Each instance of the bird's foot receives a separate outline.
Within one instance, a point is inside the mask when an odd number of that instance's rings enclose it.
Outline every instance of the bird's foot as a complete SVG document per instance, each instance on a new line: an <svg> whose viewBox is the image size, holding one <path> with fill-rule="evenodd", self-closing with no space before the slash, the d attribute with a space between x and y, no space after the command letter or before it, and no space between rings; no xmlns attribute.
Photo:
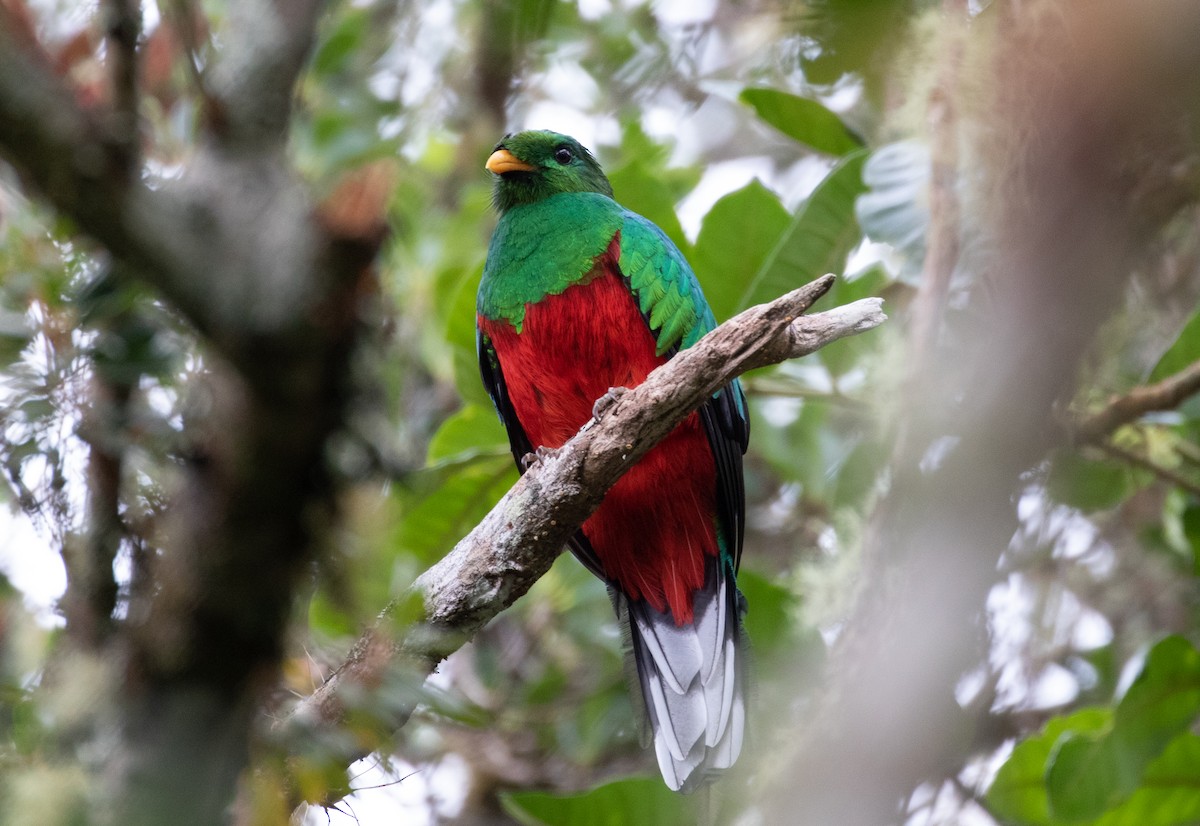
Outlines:
<svg viewBox="0 0 1200 826"><path fill-rule="evenodd" d="M610 387L608 391L595 402L593 408L593 420L598 423L606 413L613 408L628 391L625 387Z"/></svg>
<svg viewBox="0 0 1200 826"><path fill-rule="evenodd" d="M524 455L520 461L525 470L528 470L543 460L555 457L559 453L559 449L542 446L538 446L535 451Z"/></svg>

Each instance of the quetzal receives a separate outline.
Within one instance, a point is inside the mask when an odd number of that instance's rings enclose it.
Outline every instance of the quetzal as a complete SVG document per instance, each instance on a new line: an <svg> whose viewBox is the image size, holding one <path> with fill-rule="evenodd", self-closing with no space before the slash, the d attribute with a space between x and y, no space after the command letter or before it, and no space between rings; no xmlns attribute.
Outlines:
<svg viewBox="0 0 1200 826"><path fill-rule="evenodd" d="M683 254L655 224L615 203L609 182L590 152L570 137L546 130L506 135L488 159L486 169L495 175L494 203L501 217L490 243L477 301L477 344L482 378L504 424L518 468L535 447L559 448L593 416L594 404L612 388L636 386L656 367L715 327L715 319ZM745 725L746 663L741 622L745 602L735 583L743 538L744 500L742 457L749 439L745 400L736 380L722 388L622 477L570 542L576 558L606 582L620 622L627 628L644 708L662 775L671 789L691 791L732 765L741 750Z"/></svg>

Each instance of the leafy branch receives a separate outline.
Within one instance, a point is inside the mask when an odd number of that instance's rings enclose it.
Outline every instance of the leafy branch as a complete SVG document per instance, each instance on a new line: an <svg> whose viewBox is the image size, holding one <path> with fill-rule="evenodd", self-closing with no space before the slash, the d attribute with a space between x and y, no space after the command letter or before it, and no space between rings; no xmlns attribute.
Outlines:
<svg viewBox="0 0 1200 826"><path fill-rule="evenodd" d="M1194 495L1200 496L1200 486L1170 468L1164 467L1147 457L1118 445L1109 437L1120 428L1132 423L1149 413L1173 410L1200 391L1200 362L1195 362L1185 368L1155 383L1136 387L1123 394L1112 396L1104 407L1067 425L1069 438L1077 446L1092 446L1109 456L1150 472L1162 480Z"/></svg>
<svg viewBox="0 0 1200 826"><path fill-rule="evenodd" d="M1174 409L1200 390L1200 362L1195 362L1183 370L1153 384L1137 387L1124 394L1112 397L1103 409L1081 419L1074 425L1072 435L1076 443L1098 442L1121 426L1132 422L1148 413Z"/></svg>

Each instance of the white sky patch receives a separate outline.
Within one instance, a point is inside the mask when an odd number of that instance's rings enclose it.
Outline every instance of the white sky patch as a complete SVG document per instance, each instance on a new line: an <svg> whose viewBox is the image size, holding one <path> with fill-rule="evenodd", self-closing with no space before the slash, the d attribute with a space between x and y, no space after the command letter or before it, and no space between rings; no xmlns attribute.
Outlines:
<svg viewBox="0 0 1200 826"><path fill-rule="evenodd" d="M1011 706L1018 702L1028 688L1026 679L1020 667L1014 668L1008 666L1020 665L1022 653L1028 645L1034 630L1030 620L1036 607L1033 593L1022 575L1013 573L1005 581L994 586L989 593L986 601L988 620L992 636L989 657L992 667L999 670L996 688L998 706Z"/></svg>
<svg viewBox="0 0 1200 826"><path fill-rule="evenodd" d="M828 394L835 390L828 370L823 365L803 360L784 361L777 369L780 375L790 378L801 384L807 389L817 393Z"/></svg>
<svg viewBox="0 0 1200 826"><path fill-rule="evenodd" d="M796 420L802 407L802 400L793 398L777 397L766 396L758 404L758 409L763 418L773 427L786 427Z"/></svg>
<svg viewBox="0 0 1200 826"><path fill-rule="evenodd" d="M375 755L358 761L351 768L352 785L356 790L339 804L337 809L328 810L313 806L308 808L303 821L304 826L366 826L370 824L403 824L407 826L432 826L450 821L461 813L467 789L467 766L460 756L449 754L436 765L417 768L394 758L389 771Z"/></svg>
<svg viewBox="0 0 1200 826"><path fill-rule="evenodd" d="M401 88L400 79L394 71L378 71L368 77L367 84L373 95L382 100L392 100L398 98L401 94Z"/></svg>
<svg viewBox="0 0 1200 826"><path fill-rule="evenodd" d="M62 619L53 609L66 588L66 572L60 556L51 549L46 539L42 537L23 513L0 507L0 536L5 537L0 544L0 569L23 595L26 604L41 625L48 627L64 625Z"/></svg>
<svg viewBox="0 0 1200 826"><path fill-rule="evenodd" d="M809 197L816 188L827 176L832 166L828 160L812 154L787 168L773 173L770 179L772 188L781 193L784 204L793 213L803 200Z"/></svg>
<svg viewBox="0 0 1200 826"><path fill-rule="evenodd" d="M1015 740L1007 740L989 755L977 757L969 762L960 775L960 779L970 788L979 789L985 789L989 787L999 770L1011 755L1015 745Z"/></svg>
<svg viewBox="0 0 1200 826"><path fill-rule="evenodd" d="M1020 496L1017 503L1017 511L1018 519L1023 522L1030 521L1036 516L1041 513L1044 501L1044 497L1039 489L1030 487L1026 489Z"/></svg>
<svg viewBox="0 0 1200 826"><path fill-rule="evenodd" d="M939 436L931 442L922 456L919 463L919 468L923 474L931 474L939 468L961 441L960 437L953 435Z"/></svg>
<svg viewBox="0 0 1200 826"><path fill-rule="evenodd" d="M414 61L407 68L400 91L400 100L407 106L413 106L427 98L433 91L437 78L431 65L424 61Z"/></svg>
<svg viewBox="0 0 1200 826"><path fill-rule="evenodd" d="M699 183L677 206L677 213L685 233L693 242L698 234L703 217L721 197L744 186L756 178L766 181L773 179L774 171L770 160L764 157L750 157L713 164L706 169Z"/></svg>
<svg viewBox="0 0 1200 826"><path fill-rule="evenodd" d="M1144 668L1146 657L1149 652L1149 646L1146 645L1127 661L1121 671L1115 690L1115 695L1118 699L1123 697Z"/></svg>
<svg viewBox="0 0 1200 826"><path fill-rule="evenodd" d="M400 94L402 103L410 107L419 107L430 95L440 91L440 70L442 58L455 47L461 36L454 26L455 8L451 0L436 0L422 8L417 35L413 40L402 43L397 42L380 61L380 67L391 67L402 62L404 79Z"/></svg>
<svg viewBox="0 0 1200 826"><path fill-rule="evenodd" d="M949 782L936 785L924 784L913 793L910 803L912 813L905 822L907 826L993 826L996 822L978 804L964 799Z"/></svg>
<svg viewBox="0 0 1200 826"><path fill-rule="evenodd" d="M701 23L711 19L716 9L716 0L655 0L653 7L655 15L661 23L669 25L683 25Z"/></svg>
<svg viewBox="0 0 1200 826"><path fill-rule="evenodd" d="M968 672L960 678L955 687L955 698L959 705L965 708L977 698L986 685L988 674L984 667L980 666Z"/></svg>
<svg viewBox="0 0 1200 826"><path fill-rule="evenodd" d="M1050 663L1039 674L1031 687L1028 705L1036 709L1051 709L1063 706L1075 699L1078 694L1079 688L1077 679L1069 670L1056 663Z"/></svg>
<svg viewBox="0 0 1200 826"><path fill-rule="evenodd" d="M862 82L855 80L841 83L833 89L831 93L821 96L820 100L828 108L836 112L844 112L852 108L860 101L863 91Z"/></svg>
<svg viewBox="0 0 1200 826"><path fill-rule="evenodd" d="M578 0L578 8L581 18L588 21L592 21L597 20L607 14L612 12L613 6L611 0Z"/></svg>
<svg viewBox="0 0 1200 826"><path fill-rule="evenodd" d="M687 150L690 130L686 128L688 117L682 114L678 105L678 98L672 90L664 90L657 98L657 102L648 102L641 115L641 125L648 135L658 142L674 145L672 163L684 163L692 153Z"/></svg>
<svg viewBox="0 0 1200 826"><path fill-rule="evenodd" d="M570 101L577 106L586 108L593 106L599 94L599 89L593 77L586 71L569 55L561 55L556 58L541 80L541 86L550 97L560 101Z"/></svg>
<svg viewBox="0 0 1200 826"><path fill-rule="evenodd" d="M572 136L587 148L594 150L598 135L598 124L596 119L574 107L556 101L545 100L534 103L525 117L521 129L546 129Z"/></svg>
<svg viewBox="0 0 1200 826"><path fill-rule="evenodd" d="M1081 611L1075 622L1071 632L1071 643L1074 648L1081 651L1089 651L1101 648L1111 643L1114 636L1113 629L1107 618L1097 611L1086 607L1081 607Z"/></svg>
<svg viewBox="0 0 1200 826"><path fill-rule="evenodd" d="M845 271L850 274L859 273L877 263L881 264L890 276L894 278L901 268L901 259L890 244L875 242L864 236L863 241L852 251L847 260Z"/></svg>
<svg viewBox="0 0 1200 826"><path fill-rule="evenodd" d="M159 25L161 19L158 8L157 3L145 3L141 5L142 15L142 25L144 31L151 31Z"/></svg>
<svg viewBox="0 0 1200 826"><path fill-rule="evenodd" d="M725 145L733 138L746 111L735 100L741 89L740 84L731 88L723 84L710 84L702 83L700 87L709 93L695 110L685 109L679 101L677 105L682 109L675 119L676 125L670 136L673 141L672 162L680 165L692 163L709 155L712 148ZM659 118L660 122L671 122L665 118Z"/></svg>

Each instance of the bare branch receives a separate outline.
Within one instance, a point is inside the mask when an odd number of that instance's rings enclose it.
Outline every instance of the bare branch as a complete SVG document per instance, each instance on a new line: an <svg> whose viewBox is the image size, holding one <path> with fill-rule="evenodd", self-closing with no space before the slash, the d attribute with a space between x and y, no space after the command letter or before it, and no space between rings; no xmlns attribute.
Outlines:
<svg viewBox="0 0 1200 826"><path fill-rule="evenodd" d="M548 569L568 539L599 504L604 494L631 466L719 387L748 370L808 354L835 340L877 327L885 320L880 299L866 299L813 316L799 317L835 280L829 274L768 304L754 307L727 322L650 374L644 383L624 394L600 422L590 422L553 456L532 467L465 539L414 583L410 593L391 604L355 646L345 663L285 720L307 725L336 723L345 714L341 694L348 686L373 685L399 657L427 672L527 590ZM422 620L397 644L387 639L387 625L419 599L423 605L416 610Z"/></svg>
<svg viewBox="0 0 1200 826"><path fill-rule="evenodd" d="M160 4L160 10L165 20L170 22L182 48L188 78L196 94L202 103L204 114L209 120L213 119L215 106L211 95L208 91L200 60L201 48L207 41L207 26L203 35L197 22L203 19L200 12L190 0L172 0ZM206 41L202 45L202 38Z"/></svg>
<svg viewBox="0 0 1200 826"><path fill-rule="evenodd" d="M179 179L146 184L128 169L123 139L108 126L113 119L103 105L84 110L34 45L22 40L11 14L0 5L0 151L49 201L136 273L159 290L221 348L239 360L238 348L310 317L309 309L329 285L323 279L355 276L357 270L342 273L321 264L332 240L316 221L310 195L288 164L281 147L244 144L235 152L207 145L194 154ZM251 364L262 364L257 354L250 354Z"/></svg>
<svg viewBox="0 0 1200 826"><path fill-rule="evenodd" d="M91 190L101 189L110 214L117 212L122 199L120 189L126 178L120 158L120 142L92 114L81 107L70 90L54 73L44 53L22 35L19 22L8 9L0 4L0 148L63 211L79 218L93 206L88 199Z"/></svg>
<svg viewBox="0 0 1200 826"><path fill-rule="evenodd" d="M118 588L113 572L113 566L124 532L120 509L120 483L124 458L121 440L126 437L123 428L132 389L132 383L114 380L102 370L97 370L91 382L90 398L81 423L80 435L88 444L88 494L86 530L82 534L71 534L64 543L63 558L68 576L68 586L62 602L62 610L67 620L66 633L84 649L100 650L112 629L112 615L117 602Z"/></svg>
<svg viewBox="0 0 1200 826"><path fill-rule="evenodd" d="M292 108L293 88L313 43L318 18L325 8L323 0L245 0L230 6L222 58L212 71L210 88L218 100L220 122L214 125L220 138L243 145L282 145Z"/></svg>
<svg viewBox="0 0 1200 826"><path fill-rule="evenodd" d="M113 101L111 130L117 144L122 147L122 160L128 172L138 167L140 153L138 104L139 100L137 46L141 30L141 17L139 3L135 0L106 0L103 7L107 40L107 61L109 65Z"/></svg>

